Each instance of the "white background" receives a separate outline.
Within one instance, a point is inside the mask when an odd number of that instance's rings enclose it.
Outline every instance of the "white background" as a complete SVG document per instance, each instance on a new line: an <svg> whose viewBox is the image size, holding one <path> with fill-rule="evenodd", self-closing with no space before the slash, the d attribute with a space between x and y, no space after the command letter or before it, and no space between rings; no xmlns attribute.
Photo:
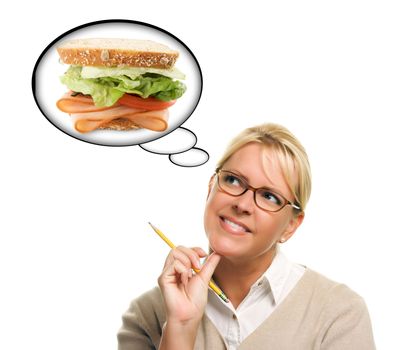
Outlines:
<svg viewBox="0 0 399 350"><path fill-rule="evenodd" d="M121 316L131 299L155 285L168 249L147 226L150 220L178 244L207 246L201 222L208 182L218 158L231 137L246 127L266 121L282 123L297 135L307 149L313 170L314 187L304 223L283 249L289 257L349 286L365 298L372 319L377 347L383 349L399 349L397 332L398 306L398 181L399 53L398 49L399 13L396 1L290 1L256 2L182 2L170 1L92 1L9 3L2 10L1 94L2 98L0 196L0 349L114 349ZM192 117L183 125L196 133L199 146L210 154L210 160L202 167L184 168L172 164L167 157L146 152L138 146L117 148L92 145L74 139L56 129L41 114L34 102L30 83L34 65L40 54L51 41L69 29L88 22L113 18L139 20L163 28L180 38L195 54L201 66L204 79L203 97Z"/></svg>

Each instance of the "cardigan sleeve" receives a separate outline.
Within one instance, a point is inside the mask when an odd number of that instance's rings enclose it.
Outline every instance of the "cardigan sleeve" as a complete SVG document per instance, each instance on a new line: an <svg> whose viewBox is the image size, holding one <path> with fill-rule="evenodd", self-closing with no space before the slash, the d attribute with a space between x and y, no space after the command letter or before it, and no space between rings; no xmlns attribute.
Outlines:
<svg viewBox="0 0 399 350"><path fill-rule="evenodd" d="M132 301L128 310L122 315L122 326L117 334L118 344L118 350L134 350L138 349L143 350L155 350L159 346L164 318L162 305L159 299L160 296L157 292L151 291Z"/></svg>
<svg viewBox="0 0 399 350"><path fill-rule="evenodd" d="M375 346L370 318L366 305L363 299L358 295L345 286L341 285L334 292L335 297L331 298L325 311L325 315L326 319L324 331L322 336L320 350L375 350Z"/></svg>
<svg viewBox="0 0 399 350"><path fill-rule="evenodd" d="M136 349L151 350L155 349L155 347L152 343L147 331L141 320L141 314L133 302L128 311L123 314L122 318L123 324L117 335L118 339L118 350L132 350Z"/></svg>

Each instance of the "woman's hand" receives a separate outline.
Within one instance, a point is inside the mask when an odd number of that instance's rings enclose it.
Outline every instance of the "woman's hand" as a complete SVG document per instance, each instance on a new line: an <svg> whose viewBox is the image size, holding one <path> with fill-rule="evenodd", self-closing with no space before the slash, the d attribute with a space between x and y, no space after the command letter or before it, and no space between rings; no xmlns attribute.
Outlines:
<svg viewBox="0 0 399 350"><path fill-rule="evenodd" d="M208 255L200 248L188 248L180 246L171 251L166 260L163 271L158 280L159 285L163 296L166 309L166 315L167 321L164 325L159 350L174 349L193 349L199 324L204 312L207 301L208 291L208 284L220 259L219 255L212 253L207 259L205 264L202 267L199 259ZM195 274L192 271L193 268L201 271Z"/></svg>
<svg viewBox="0 0 399 350"><path fill-rule="evenodd" d="M169 321L177 323L199 322L202 318L207 300L208 284L220 259L219 255L213 253L207 259L205 264L202 267L199 260L207 255L201 248L188 248L180 246L171 251L166 260L163 271L158 280L163 296L166 308L168 322ZM192 273L192 269L201 270L196 274Z"/></svg>

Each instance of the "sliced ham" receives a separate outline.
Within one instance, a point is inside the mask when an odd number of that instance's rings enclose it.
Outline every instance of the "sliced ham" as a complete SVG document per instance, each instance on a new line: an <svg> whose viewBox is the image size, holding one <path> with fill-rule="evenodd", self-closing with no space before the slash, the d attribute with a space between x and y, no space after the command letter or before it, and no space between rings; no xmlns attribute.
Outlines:
<svg viewBox="0 0 399 350"><path fill-rule="evenodd" d="M71 113L71 116L74 116L74 119L80 119L101 120L107 120L107 121L123 117L126 115L134 113L145 112L144 110L119 105L115 105L105 110L95 111L91 112L79 113Z"/></svg>
<svg viewBox="0 0 399 350"><path fill-rule="evenodd" d="M115 106L109 107L99 107L95 106L93 101L91 97L79 94L75 96L72 96L72 92L67 92L62 98L57 101L57 108L66 113L82 113L94 111L100 111L109 109Z"/></svg>
<svg viewBox="0 0 399 350"><path fill-rule="evenodd" d="M131 121L139 127L155 131L163 131L167 129L168 125L168 119L169 113L167 109L151 111L116 104L110 107L99 107L95 106L91 97L80 95L72 96L72 92L67 92L61 99L57 101L57 107L62 111L70 114L76 130L82 133L93 131L115 119L123 118Z"/></svg>
<svg viewBox="0 0 399 350"><path fill-rule="evenodd" d="M168 125L168 117L169 113L167 109L154 111L145 111L123 106L119 106L103 111L80 113L72 113L71 116L76 130L82 133L84 133L92 131L115 119L123 118L131 121L139 127L155 131L163 131L167 129Z"/></svg>
<svg viewBox="0 0 399 350"><path fill-rule="evenodd" d="M149 111L139 112L135 114L128 118L137 125L142 128L148 129L154 131L163 131L167 129L168 125L169 112L167 108L163 110Z"/></svg>

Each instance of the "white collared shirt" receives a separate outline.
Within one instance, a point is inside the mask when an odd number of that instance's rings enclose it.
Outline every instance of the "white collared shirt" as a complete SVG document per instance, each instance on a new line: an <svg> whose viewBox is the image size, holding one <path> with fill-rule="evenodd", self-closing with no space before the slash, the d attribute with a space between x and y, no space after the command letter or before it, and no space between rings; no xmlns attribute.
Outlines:
<svg viewBox="0 0 399 350"><path fill-rule="evenodd" d="M224 339L228 350L235 350L245 338L255 330L260 324L264 322L289 293L303 275L306 269L304 266L290 262L278 248L277 253L268 269L251 287L249 292L236 310L231 303L226 303L219 298L212 290L209 290L208 301L205 312L208 317L216 327Z"/></svg>

